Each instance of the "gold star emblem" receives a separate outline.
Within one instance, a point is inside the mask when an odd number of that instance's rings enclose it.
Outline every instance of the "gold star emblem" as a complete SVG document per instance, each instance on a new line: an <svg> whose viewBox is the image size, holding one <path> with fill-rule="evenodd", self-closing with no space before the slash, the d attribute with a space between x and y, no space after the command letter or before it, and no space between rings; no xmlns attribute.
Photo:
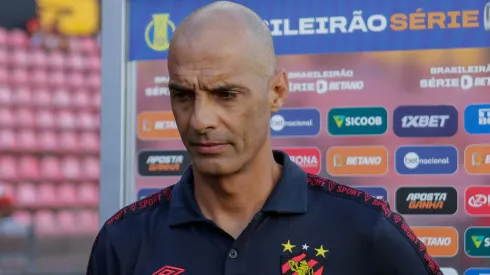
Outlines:
<svg viewBox="0 0 490 275"><path fill-rule="evenodd" d="M296 246L294 245L292 245L289 240L288 240L286 244L282 244L282 245L284 248L283 252L284 252L288 251L292 253L292 249Z"/></svg>
<svg viewBox="0 0 490 275"><path fill-rule="evenodd" d="M329 251L330 250L325 250L323 247L323 245L321 245L320 248L317 249L316 247L315 249L317 252L316 256L323 256L321 257L325 258L325 253L328 253Z"/></svg>

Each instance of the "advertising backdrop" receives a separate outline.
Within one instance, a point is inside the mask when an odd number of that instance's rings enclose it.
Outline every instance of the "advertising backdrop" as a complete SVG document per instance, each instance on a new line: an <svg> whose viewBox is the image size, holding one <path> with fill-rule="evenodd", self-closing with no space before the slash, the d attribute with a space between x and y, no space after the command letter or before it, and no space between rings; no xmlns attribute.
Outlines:
<svg viewBox="0 0 490 275"><path fill-rule="evenodd" d="M403 215L447 274L481 275L490 273L490 3L482 0L466 1L454 0L412 1L319 0L299 1L273 0L267 1L237 1L256 11L270 27L276 48L278 66L287 70L290 81L290 94L285 108L272 115L270 124L274 147L283 150L303 169L354 187L388 201L392 208ZM177 25L191 12L213 1L172 1L132 0L130 4L130 42L129 57L136 67L137 118L136 191L139 199L157 190L177 182L190 160L179 137L170 107L166 58L170 38Z"/></svg>

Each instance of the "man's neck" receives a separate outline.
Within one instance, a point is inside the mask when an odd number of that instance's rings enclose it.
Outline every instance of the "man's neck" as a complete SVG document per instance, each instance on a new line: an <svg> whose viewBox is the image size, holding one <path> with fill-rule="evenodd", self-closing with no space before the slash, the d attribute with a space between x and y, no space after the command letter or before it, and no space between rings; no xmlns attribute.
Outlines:
<svg viewBox="0 0 490 275"><path fill-rule="evenodd" d="M243 230L257 212L262 208L273 189L279 178L281 173L281 166L275 162L271 151L263 156L258 155L246 170L240 173L224 178L209 178L198 173L194 173L194 177L195 183L194 187L196 200L204 216L216 222L220 227L231 235L236 238Z"/></svg>

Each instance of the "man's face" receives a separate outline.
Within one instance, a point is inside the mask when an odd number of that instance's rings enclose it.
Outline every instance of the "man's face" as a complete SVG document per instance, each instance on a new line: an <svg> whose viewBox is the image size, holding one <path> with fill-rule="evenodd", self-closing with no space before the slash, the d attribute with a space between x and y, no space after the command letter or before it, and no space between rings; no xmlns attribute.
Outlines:
<svg viewBox="0 0 490 275"><path fill-rule="evenodd" d="M172 52L173 56L169 60L169 67L172 110L183 142L190 154L194 168L205 175L222 176L238 172L244 168L265 145L269 135L269 125L271 110L271 81L275 78L256 72L244 54L244 50L234 45L209 45L203 44L189 46L181 46Z"/></svg>

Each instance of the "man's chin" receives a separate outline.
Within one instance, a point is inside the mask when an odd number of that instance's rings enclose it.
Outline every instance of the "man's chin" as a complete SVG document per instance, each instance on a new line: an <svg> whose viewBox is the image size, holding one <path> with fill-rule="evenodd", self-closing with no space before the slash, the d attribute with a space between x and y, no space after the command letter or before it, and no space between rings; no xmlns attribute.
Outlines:
<svg viewBox="0 0 490 275"><path fill-rule="evenodd" d="M192 162L192 166L193 170L203 175L211 176L216 177L221 177L230 175L235 174L237 170L234 164L229 162L223 159L217 160L219 159L202 158L204 159L195 160Z"/></svg>

